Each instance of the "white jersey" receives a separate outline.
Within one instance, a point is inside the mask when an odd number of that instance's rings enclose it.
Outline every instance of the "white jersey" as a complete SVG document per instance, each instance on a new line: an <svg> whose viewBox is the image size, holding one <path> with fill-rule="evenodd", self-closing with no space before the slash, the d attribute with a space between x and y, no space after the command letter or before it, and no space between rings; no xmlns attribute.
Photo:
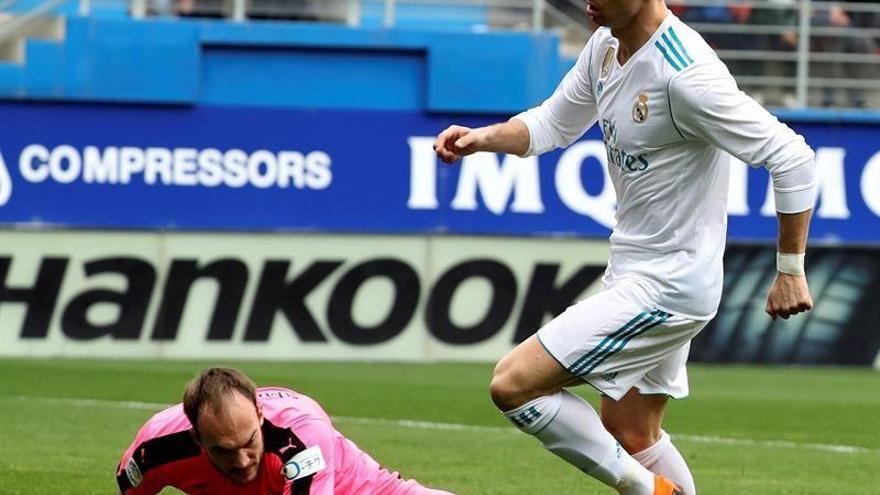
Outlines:
<svg viewBox="0 0 880 495"><path fill-rule="evenodd" d="M548 101L517 116L529 129L530 145L526 155L535 155L570 145L598 120L607 150L607 167L617 195L616 225L610 238L611 254L605 276L606 287L622 279L636 281L644 290L645 302L663 310L694 319L709 319L715 315L722 290L722 258L725 244L730 153L746 163L767 167L772 176L778 212L795 213L811 209L815 200L814 153L799 136L738 89L726 67L699 34L669 13L652 37L621 66L617 58L618 42L605 27L594 32L575 64Z"/></svg>

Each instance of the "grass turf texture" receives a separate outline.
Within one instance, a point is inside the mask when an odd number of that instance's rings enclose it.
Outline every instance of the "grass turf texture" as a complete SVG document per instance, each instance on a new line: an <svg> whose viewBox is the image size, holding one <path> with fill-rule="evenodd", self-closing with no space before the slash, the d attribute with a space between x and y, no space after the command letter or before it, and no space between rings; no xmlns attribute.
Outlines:
<svg viewBox="0 0 880 495"><path fill-rule="evenodd" d="M702 495L778 494L880 494L880 374L871 370L691 366L691 398L669 404L666 426L689 461ZM459 494L606 494L613 493L542 449L535 440L510 429L489 402L486 386L492 366L472 364L419 365L328 363L228 363L244 370L260 385L284 385L312 396L333 416L340 417L336 427L386 466L431 486L443 487ZM55 360L0 360L0 491L4 494L75 494L114 493L114 466L140 426L153 412L146 408L124 408L118 401L177 403L184 384L206 363ZM353 418L401 419L493 427L475 431L427 429L390 424L367 424ZM830 444L862 447L854 452L837 452L808 444ZM584 386L578 390L595 403L596 393ZM107 403L58 400L75 398L112 401ZM700 436L721 437L737 441L718 441Z"/></svg>

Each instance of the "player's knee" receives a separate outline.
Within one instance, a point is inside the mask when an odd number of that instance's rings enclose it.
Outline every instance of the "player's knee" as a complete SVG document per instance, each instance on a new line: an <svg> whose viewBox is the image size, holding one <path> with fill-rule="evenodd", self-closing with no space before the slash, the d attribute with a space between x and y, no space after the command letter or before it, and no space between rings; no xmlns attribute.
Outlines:
<svg viewBox="0 0 880 495"><path fill-rule="evenodd" d="M660 431L655 431L643 425L634 425L610 418L603 415L602 420L605 427L628 453L633 454L644 451L656 443L660 438Z"/></svg>
<svg viewBox="0 0 880 495"><path fill-rule="evenodd" d="M634 431L625 434L618 440L622 447L630 454L635 454L646 450L655 444L659 439L659 435L650 434L650 432Z"/></svg>
<svg viewBox="0 0 880 495"><path fill-rule="evenodd" d="M503 411L508 411L516 408L528 402L528 392L522 380L518 379L516 373L509 369L504 369L500 363L496 367L489 388L491 397L496 407Z"/></svg>

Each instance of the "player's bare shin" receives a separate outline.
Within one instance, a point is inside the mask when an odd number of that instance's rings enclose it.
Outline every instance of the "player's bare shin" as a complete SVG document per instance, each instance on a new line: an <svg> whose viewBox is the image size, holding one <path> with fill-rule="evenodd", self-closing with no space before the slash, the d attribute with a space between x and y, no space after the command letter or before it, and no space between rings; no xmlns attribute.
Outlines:
<svg viewBox="0 0 880 495"><path fill-rule="evenodd" d="M778 272L775 280L770 289L767 299L766 312L774 319L779 316L785 319L794 314L810 310L813 305L803 268L803 255L805 251L812 209L798 213L788 214L778 213L779 225L778 252Z"/></svg>

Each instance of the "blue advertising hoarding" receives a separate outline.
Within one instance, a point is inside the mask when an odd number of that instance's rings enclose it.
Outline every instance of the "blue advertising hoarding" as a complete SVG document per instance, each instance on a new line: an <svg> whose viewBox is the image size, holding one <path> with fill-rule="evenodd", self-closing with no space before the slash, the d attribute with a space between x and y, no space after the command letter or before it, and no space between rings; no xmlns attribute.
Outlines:
<svg viewBox="0 0 880 495"><path fill-rule="evenodd" d="M502 118L422 114L417 112L304 110L238 107L154 106L0 103L0 226L238 231L310 231L376 233L433 233L607 237L613 224L614 193L604 174L605 153L597 127L572 147L530 159L490 154L475 155L452 167L435 160L431 147L434 136L449 124L484 125ZM880 132L876 125L807 123L792 125L816 149L821 192L810 234L816 242L875 245L880 239ZM770 242L776 237L776 221L766 171L734 164L731 174L729 235L732 240Z"/></svg>

